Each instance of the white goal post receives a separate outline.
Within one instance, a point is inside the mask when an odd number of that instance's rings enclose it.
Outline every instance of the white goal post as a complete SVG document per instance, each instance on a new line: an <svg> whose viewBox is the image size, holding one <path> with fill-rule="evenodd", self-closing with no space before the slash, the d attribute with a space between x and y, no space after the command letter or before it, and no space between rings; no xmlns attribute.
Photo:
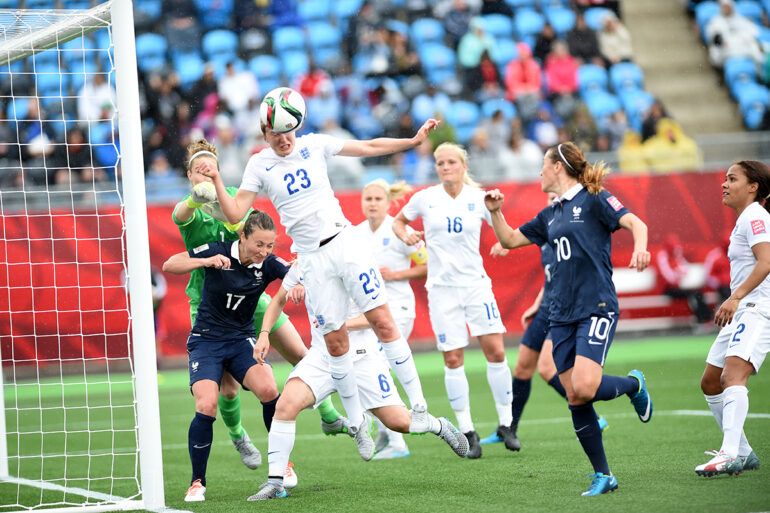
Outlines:
<svg viewBox="0 0 770 513"><path fill-rule="evenodd" d="M132 0L113 0L87 10L50 10L0 9L0 111L0 146L11 150L0 153L0 511L17 510L65 511L162 510L165 506L150 261ZM80 116L79 102L90 99L88 86L103 79L115 93L97 118ZM86 147L76 166L74 152ZM77 131L85 136L85 142L73 140ZM16 140L2 140L10 133ZM127 287L120 280L125 272Z"/></svg>

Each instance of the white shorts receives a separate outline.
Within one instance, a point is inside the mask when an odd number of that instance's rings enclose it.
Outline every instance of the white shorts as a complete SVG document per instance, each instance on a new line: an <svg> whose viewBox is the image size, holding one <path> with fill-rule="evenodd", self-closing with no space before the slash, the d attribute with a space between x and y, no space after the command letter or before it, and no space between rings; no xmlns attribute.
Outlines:
<svg viewBox="0 0 770 513"><path fill-rule="evenodd" d="M388 302L384 282L373 254L368 244L360 238L356 230L346 227L328 243L311 252L304 252L298 255L298 262L307 292L307 298L321 330L324 335L342 327L349 316L351 298L361 312L367 312Z"/></svg>
<svg viewBox="0 0 770 513"><path fill-rule="evenodd" d="M469 342L467 325L471 336L477 336L495 333L505 333L505 328L501 320L499 311L490 285L475 287L453 287L434 285L428 289L429 314L433 330L436 337L438 349L443 352L466 347Z"/></svg>
<svg viewBox="0 0 770 513"><path fill-rule="evenodd" d="M354 362L354 368L362 407L368 410L386 406L405 406L392 379L388 362L377 352L373 354L367 353ZM324 399L336 391L334 381L331 375L327 358L317 347L311 347L305 355L294 368L287 379L298 378L310 387L315 397L313 408L317 408Z"/></svg>
<svg viewBox="0 0 770 513"><path fill-rule="evenodd" d="M724 368L725 357L736 356L752 364L754 368L754 375L759 370L770 348L770 312L751 302L745 307L741 305L735 315L732 322L721 329L708 354L706 362L715 367Z"/></svg>

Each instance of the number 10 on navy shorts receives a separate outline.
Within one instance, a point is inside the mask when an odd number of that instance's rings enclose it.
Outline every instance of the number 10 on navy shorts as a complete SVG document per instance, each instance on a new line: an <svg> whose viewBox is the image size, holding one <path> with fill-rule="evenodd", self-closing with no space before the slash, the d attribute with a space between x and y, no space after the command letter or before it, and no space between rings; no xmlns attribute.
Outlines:
<svg viewBox="0 0 770 513"><path fill-rule="evenodd" d="M603 367L607 353L612 342L617 324L616 314L610 311L607 316L594 315L589 318L567 324L551 324L550 332L553 342L553 355L558 374L568 370L574 366L576 354L590 359Z"/></svg>

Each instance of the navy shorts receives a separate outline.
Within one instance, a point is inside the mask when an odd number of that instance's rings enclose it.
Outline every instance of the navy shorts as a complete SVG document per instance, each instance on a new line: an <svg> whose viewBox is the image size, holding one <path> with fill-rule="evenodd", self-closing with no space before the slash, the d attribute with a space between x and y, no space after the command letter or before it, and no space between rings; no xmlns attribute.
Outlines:
<svg viewBox="0 0 770 513"><path fill-rule="evenodd" d="M253 358L253 345L257 341L252 337L241 337L224 340L220 339L214 340L191 333L187 343L188 359L188 368L191 387L195 382L206 379L214 381L220 385L223 371L228 371L241 385L248 370L257 363Z"/></svg>
<svg viewBox="0 0 770 513"><path fill-rule="evenodd" d="M556 367L559 374L574 367L576 354L586 357L603 366L617 326L617 319L615 313L611 313L607 316L597 315L568 324L551 324L551 334L553 342L553 356Z"/></svg>
<svg viewBox="0 0 770 513"><path fill-rule="evenodd" d="M534 351L541 352L544 342L548 337L549 330L548 313L548 309L540 308L532 318L520 342L523 345L528 347Z"/></svg>

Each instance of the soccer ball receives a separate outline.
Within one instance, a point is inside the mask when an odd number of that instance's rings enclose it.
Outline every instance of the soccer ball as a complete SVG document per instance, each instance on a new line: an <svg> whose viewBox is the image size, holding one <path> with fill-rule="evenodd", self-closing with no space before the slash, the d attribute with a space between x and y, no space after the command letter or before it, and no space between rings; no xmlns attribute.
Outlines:
<svg viewBox="0 0 770 513"><path fill-rule="evenodd" d="M296 130L302 126L306 113L306 107L303 97L296 91L290 88L284 87L279 87L269 92L264 98L260 106L260 120L263 125L273 131L279 133L288 133Z"/></svg>

